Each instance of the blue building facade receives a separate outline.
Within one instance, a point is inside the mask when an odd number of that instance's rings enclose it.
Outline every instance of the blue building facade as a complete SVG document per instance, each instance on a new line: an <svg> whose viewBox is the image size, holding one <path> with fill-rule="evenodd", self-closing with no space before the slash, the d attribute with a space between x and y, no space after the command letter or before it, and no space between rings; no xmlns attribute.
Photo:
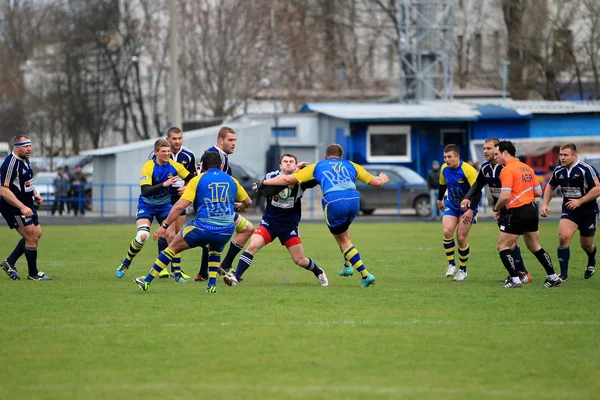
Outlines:
<svg viewBox="0 0 600 400"><path fill-rule="evenodd" d="M425 177L434 159L443 163L443 148L448 144L455 144L459 146L463 160L482 161L479 150L482 141L490 137L512 140L517 144L529 141L541 141L551 148L572 138L600 140L600 103L499 101L495 103L432 102L420 104L345 104L313 103L304 105L299 112L314 112L320 117L320 133L322 146L335 142L341 144L346 152L346 158L361 164L398 164L411 168ZM540 143L536 144L533 156L539 156ZM542 162L549 163L552 157L548 157ZM523 146L524 153L532 146Z"/></svg>

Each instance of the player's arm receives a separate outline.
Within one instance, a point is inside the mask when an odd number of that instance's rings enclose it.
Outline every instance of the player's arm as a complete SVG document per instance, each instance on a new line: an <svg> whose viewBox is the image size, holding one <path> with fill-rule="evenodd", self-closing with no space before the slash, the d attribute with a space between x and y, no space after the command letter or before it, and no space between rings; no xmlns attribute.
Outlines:
<svg viewBox="0 0 600 400"><path fill-rule="evenodd" d="M303 191L313 188L317 186L318 186L318 181L315 179L313 179L307 182L303 182L300 186Z"/></svg>
<svg viewBox="0 0 600 400"><path fill-rule="evenodd" d="M477 193L481 194L481 190L484 188L487 183L484 175L482 170L480 168L480 170L474 182L467 193L464 197L465 200L472 200Z"/></svg>
<svg viewBox="0 0 600 400"><path fill-rule="evenodd" d="M20 201L18 199L14 194L9 188L4 186L0 186L0 197L11 205L19 209L20 210L24 208L28 208Z"/></svg>
<svg viewBox="0 0 600 400"><path fill-rule="evenodd" d="M182 197L173 205L167 217L163 222L161 226L154 232L153 236L153 240L157 240L159 237L163 236L165 231L178 219L182 212L184 210L192 203L188 200L186 200Z"/></svg>
<svg viewBox="0 0 600 400"><path fill-rule="evenodd" d="M494 212L498 212L500 210L505 207L510 197L512 191L513 177L511 172L505 167L500 173L501 187L501 192L498 200L493 210Z"/></svg>
<svg viewBox="0 0 600 400"><path fill-rule="evenodd" d="M258 186L259 190L262 185L269 186L285 186L294 185L297 183L301 183L309 181L314 179L313 173L314 173L315 164L314 163L305 167L291 175L281 175L268 179L263 180Z"/></svg>
<svg viewBox="0 0 600 400"><path fill-rule="evenodd" d="M238 204L237 211L241 213L245 212L250 205L252 204L252 200L236 178L231 177L235 183L237 188L235 199L236 204Z"/></svg>
<svg viewBox="0 0 600 400"><path fill-rule="evenodd" d="M358 164L351 162L355 169L357 173L357 180L370 186L375 187L380 187L384 185L389 182L389 177L385 173L381 173L377 176L374 176L368 172L363 167Z"/></svg>

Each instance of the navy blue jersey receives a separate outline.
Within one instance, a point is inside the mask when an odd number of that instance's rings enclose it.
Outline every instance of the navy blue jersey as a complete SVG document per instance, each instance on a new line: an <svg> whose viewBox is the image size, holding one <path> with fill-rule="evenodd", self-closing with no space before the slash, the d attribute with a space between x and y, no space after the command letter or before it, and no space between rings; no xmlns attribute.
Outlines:
<svg viewBox="0 0 600 400"><path fill-rule="evenodd" d="M231 176L232 174L232 170L230 166L227 153L215 146L212 146L205 151L210 152L218 152L221 158L221 166L222 166L221 170ZM200 163L204 160L201 158Z"/></svg>
<svg viewBox="0 0 600 400"><path fill-rule="evenodd" d="M582 161L578 161L570 168L559 166L554 169L549 185L554 188L560 185L563 195L563 205L567 203L570 199L577 199L583 197L595 186L600 186L600 182L597 170L592 166ZM598 210L598 206L596 201L591 201L581 204L577 209L581 211L592 210Z"/></svg>
<svg viewBox="0 0 600 400"><path fill-rule="evenodd" d="M492 198L493 204L494 206L496 204L500 196L502 186L500 179L500 173L504 167L499 164L493 164L489 161L487 161L482 164L478 174L477 181L487 184Z"/></svg>
<svg viewBox="0 0 600 400"><path fill-rule="evenodd" d="M33 192L34 194L33 173L28 159L20 159L12 153L4 160L0 169L0 182L2 186L10 189L17 199L27 207L32 208L34 203ZM19 209L11 205L0 198L0 206L9 211L14 212L19 212Z"/></svg>
<svg viewBox="0 0 600 400"><path fill-rule="evenodd" d="M301 199L304 193L304 191L299 183L296 183L292 189L288 187L271 197L267 197L267 204L262 219L272 224L275 222L277 224L289 224L291 223L296 225L300 222L301 216ZM274 171L265 175L265 179L269 179L281 175L281 171Z"/></svg>

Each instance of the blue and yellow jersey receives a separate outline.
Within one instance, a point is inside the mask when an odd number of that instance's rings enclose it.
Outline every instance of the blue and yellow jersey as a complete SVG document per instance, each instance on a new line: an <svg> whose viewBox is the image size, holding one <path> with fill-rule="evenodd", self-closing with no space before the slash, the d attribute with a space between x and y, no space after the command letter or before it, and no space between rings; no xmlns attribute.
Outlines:
<svg viewBox="0 0 600 400"><path fill-rule="evenodd" d="M197 208L197 219L208 225L222 227L226 227L234 224L234 201L242 202L248 198L248 194L235 178L216 168L212 168L207 171L193 178L188 184L181 198L196 204Z"/></svg>
<svg viewBox="0 0 600 400"><path fill-rule="evenodd" d="M140 186L147 185L156 185L164 182L173 177L178 176L183 179L186 179L190 173L183 165L170 159L168 163L162 166L157 164L154 158L145 162L141 172ZM170 203L171 195L171 191L170 187L163 187L159 192L150 196L144 196L140 195L140 197L145 203L153 205L158 205Z"/></svg>
<svg viewBox="0 0 600 400"><path fill-rule="evenodd" d="M459 166L456 168L449 168L446 163L443 164L440 171L440 177L439 184L447 186L447 192L448 200L455 205L459 205L471 187L475 182L477 178L477 171L470 165L461 160Z"/></svg>
<svg viewBox="0 0 600 400"><path fill-rule="evenodd" d="M315 178L322 189L324 196L332 192L348 190L356 190L355 179L367 184L373 179L373 175L369 173L361 166L348 160L336 158L329 158L309 165L294 174L299 183L307 182Z"/></svg>

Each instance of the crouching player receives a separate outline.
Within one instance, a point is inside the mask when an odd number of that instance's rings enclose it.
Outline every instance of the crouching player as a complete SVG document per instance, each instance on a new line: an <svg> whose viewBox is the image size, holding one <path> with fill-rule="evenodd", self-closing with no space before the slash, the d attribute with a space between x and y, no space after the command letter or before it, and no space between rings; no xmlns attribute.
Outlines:
<svg viewBox="0 0 600 400"><path fill-rule="evenodd" d="M328 286L328 280L325 273L312 259L305 256L298 227L301 217L301 199L306 189L317 185L317 181L313 180L308 182L291 184L287 186L265 186L260 190L267 199L267 205L259 226L251 237L249 246L240 257L234 273L226 274L223 278L225 283L231 286L236 286L244 273L251 266L255 254L262 248L277 238L287 248L292 259L296 265L312 272L318 280L321 286ZM303 168L304 164L298 165L296 156L289 154L284 154L280 159L280 171L269 172L264 179L269 179L281 175L290 175L296 172L298 167Z"/></svg>
<svg viewBox="0 0 600 400"><path fill-rule="evenodd" d="M175 255L188 249L200 246L208 246L208 282L207 293L216 293L216 283L221 253L235 231L234 202L239 201L242 212L251 204L251 200L236 179L221 171L221 159L218 153L206 152L203 157L202 172L189 182L181 198L174 206L160 228L154 234L155 240L168 232L174 235L173 229L168 227L179 218L180 212L194 202L197 208L197 217L184 226L159 256L148 274L145 278L135 277L134 281L144 291L148 290L150 284L171 261Z"/></svg>
<svg viewBox="0 0 600 400"><path fill-rule="evenodd" d="M170 143L164 139L158 139L153 146L155 155L152 159L145 162L142 168L141 179L141 194L139 198L136 218L137 234L130 244L128 254L115 273L117 278L122 278L129 267L133 259L139 252L150 235L150 229L153 219L156 218L160 225L171 211L171 198L170 187L178 181L178 177L187 182L193 177L185 167L170 158L171 150ZM185 282L181 278L180 270L174 271L175 281ZM174 233L170 231L165 233L165 238L169 243Z"/></svg>

